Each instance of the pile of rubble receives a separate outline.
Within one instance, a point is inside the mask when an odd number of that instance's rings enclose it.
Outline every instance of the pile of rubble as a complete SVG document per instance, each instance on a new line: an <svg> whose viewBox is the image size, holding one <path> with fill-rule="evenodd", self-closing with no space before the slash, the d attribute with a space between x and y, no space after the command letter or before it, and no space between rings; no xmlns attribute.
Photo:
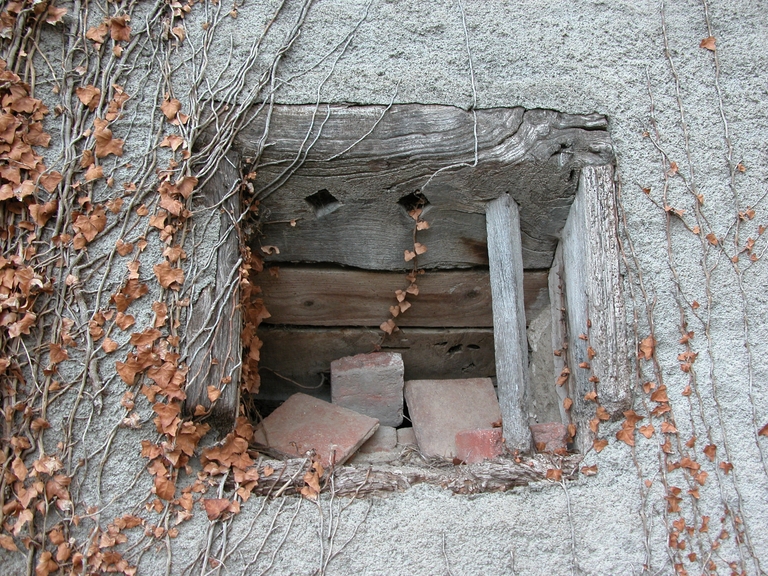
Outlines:
<svg viewBox="0 0 768 576"><path fill-rule="evenodd" d="M371 353L338 359L331 364L331 403L299 392L293 395L259 424L254 435L254 442L279 455L296 458L313 450L325 467L351 463L383 463L397 461L404 451L417 449L423 456L469 464L495 458L504 453L501 413L491 378L404 381L404 365L399 353ZM560 422L531 425L537 450L550 452L565 452L566 429ZM405 401L412 427L402 427Z"/></svg>

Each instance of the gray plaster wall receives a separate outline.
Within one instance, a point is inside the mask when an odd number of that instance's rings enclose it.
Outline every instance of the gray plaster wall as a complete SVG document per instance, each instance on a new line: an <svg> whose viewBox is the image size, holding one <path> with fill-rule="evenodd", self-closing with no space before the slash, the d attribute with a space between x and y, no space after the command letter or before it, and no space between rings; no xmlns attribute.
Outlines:
<svg viewBox="0 0 768 576"><path fill-rule="evenodd" d="M330 574L675 574L677 563L691 574L735 571L758 575L768 569L768 439L757 434L768 421L768 337L765 324L767 271L761 257L766 245L756 229L767 222L764 197L768 191L768 6L762 1L610 1L362 2L326 0L311 4L300 36L280 64L277 103L351 102L364 104L415 103L484 107L519 106L608 115L616 153L627 316L631 350L652 331L657 342L653 360L637 360L634 409L657 428L649 440L637 433L634 448L615 439L622 422L603 423L599 436L609 441L604 451L586 453L583 465L597 465L597 474L562 483L548 482L495 494L455 496L437 487L418 487L385 497L350 500L250 499L224 532L198 508L176 538L149 544L138 558L139 574L186 573L205 546L225 561L217 573ZM135 508L151 486L137 442L154 434L149 415L142 431L116 429L123 412L115 407L125 388L105 367L105 409L80 425L81 450L96 454L94 469L80 487L82 505L103 505L103 522ZM278 4L247 1L238 7L237 18L223 19L207 65L226 81ZM641 384L667 385L672 422L680 432L670 436L674 452L667 457L661 448L660 419L648 415L655 406ZM203 57L192 51L207 15L200 6L188 16L187 60L176 75L177 96L188 106L183 74ZM265 56L291 25L300 5L289 0L262 50ZM696 334L690 344L698 356L689 373L680 370L681 322ZM677 518L696 528L683 551L669 548L669 533ZM701 487L685 471L668 467L687 455L709 474ZM22 555L5 554L6 573L21 573L26 560ZM670 488L681 487L680 513L667 511ZM152 101L154 85L150 82L137 94L136 107ZM743 252L736 264L730 260L754 237L756 262ZM717 38L715 53L698 46L708 35ZM753 220L739 221L737 214L750 206L757 212ZM709 443L719 446L714 463L701 450ZM201 250L216 243L201 233ZM709 516L709 532L699 531L703 516ZM717 247L703 237L711 232L718 238ZM138 134L152 132L140 124L132 129ZM679 167L672 175L664 157ZM683 211L680 219L664 206Z"/></svg>

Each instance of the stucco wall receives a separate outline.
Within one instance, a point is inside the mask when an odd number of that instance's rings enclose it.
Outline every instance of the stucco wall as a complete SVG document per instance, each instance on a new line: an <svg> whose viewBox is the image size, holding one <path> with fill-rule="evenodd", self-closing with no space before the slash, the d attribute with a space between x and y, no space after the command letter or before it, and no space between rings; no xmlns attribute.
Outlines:
<svg viewBox="0 0 768 576"><path fill-rule="evenodd" d="M516 106L608 115L617 158L627 319L632 346L652 333L657 342L654 359L638 361L634 409L657 429L650 439L636 433L634 449L615 438L622 422L602 424L599 435L609 441L604 451L585 455L585 465L597 464L598 474L562 484L545 483L498 494L455 496L436 487L417 487L388 497L357 499L339 513L346 501L249 500L227 528L227 558L220 573L239 574L266 567L275 549L274 574L315 574L329 554L328 529L340 519L335 548L357 533L327 567L327 574L640 574L672 574L680 562L690 574L711 572L710 559L725 574L730 563L752 575L768 569L768 468L765 460L768 438L756 434L768 421L768 338L765 321L767 272L761 256L766 244L758 235L758 224L768 225L764 203L768 177L768 61L766 5L759 1L669 2L532 1L444 2L345 2L318 1L310 7L300 35L280 64L276 76L284 81L274 96L279 103L341 102L379 104L415 102L484 107ZM97 453L81 488L81 505L97 506L119 497L100 514L105 521L133 509L152 485L138 452L138 440L154 433L149 415L141 432L116 427L124 413L117 405L125 389L103 363L104 411L79 425L78 451L91 455L114 433L109 449ZM199 509L174 538L150 544L140 559L139 573L162 574L170 557L170 574L182 573L212 538L214 552L221 541L221 525L212 526ZM207 54L209 71L233 71L276 8L276 2L244 2L235 18L225 17ZM195 49L209 8L195 7L186 20L188 38L178 51L182 68L175 72L175 96L190 106L184 79L203 58ZM263 45L264 63L299 10L290 0ZM671 413L651 420L648 412L656 406L641 384L666 385ZM671 549L668 538L678 517L694 529L684 550ZM683 331L695 332L689 346L699 355L688 372L680 369ZM668 469L686 456L709 474L699 486L685 468ZM154 83L147 83L128 107L154 106ZM145 112L137 114L132 139L153 133ZM681 487L680 513L667 511L670 488ZM54 431L68 415L65 402L51 417ZM741 251L750 236L755 239L755 263ZM7 553L7 565L23 570L24 557ZM268 533L269 537L254 568L245 568ZM662 418L673 424L680 433L661 436ZM717 52L700 47L701 40L714 35ZM201 253L216 242L210 234L200 236ZM718 446L714 463L702 451L708 443ZM755 218L739 221L738 212L753 206ZM661 151L678 166L675 174L664 161ZM672 442L669 456L660 446L668 436ZM159 256L160 246L150 238L149 250ZM709 516L709 532L700 531L703 516ZM152 74L155 61L148 55L143 61ZM55 46L57 35L50 31L44 40ZM710 232L718 238L716 246L705 238ZM104 458L100 480L95 471Z"/></svg>

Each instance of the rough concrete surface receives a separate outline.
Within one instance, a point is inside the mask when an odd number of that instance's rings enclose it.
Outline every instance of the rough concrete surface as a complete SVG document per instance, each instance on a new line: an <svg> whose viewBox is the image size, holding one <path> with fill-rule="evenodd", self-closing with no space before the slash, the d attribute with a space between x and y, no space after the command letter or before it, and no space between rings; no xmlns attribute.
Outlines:
<svg viewBox="0 0 768 576"><path fill-rule="evenodd" d="M300 35L278 65L275 102L426 103L484 107L515 106L607 115L616 154L626 305L631 350L652 332L657 342L652 360L635 359L634 408L655 431L649 438L635 432L633 448L616 438L622 421L602 423L598 435L609 443L601 452L587 452L583 466L596 466L596 474L565 482L549 481L494 494L455 495L436 487L417 487L384 497L342 499L323 494L317 503L297 498L250 498L230 523L210 522L199 505L176 537L153 540L134 532L130 537L139 574L249 574L535 574L702 574L737 572L760 574L768 570L768 438L757 434L768 421L768 342L765 246L757 225L767 225L768 135L768 27L765 4L759 0L658 2L649 0L576 2L557 0L458 2L320 0L309 6ZM127 388L115 375L112 360L97 362L98 383L81 377L81 366L61 364L61 380L84 385L85 405L66 394L48 407L47 451L52 453L71 416L76 481L72 487L80 522L71 532L84 542L113 519L127 513L149 514L154 525L169 520L145 509L153 482L140 455L140 440L158 441L149 404L136 393L140 430L119 426L127 412L119 404ZM178 49L175 93L186 109L200 97L186 82L205 60L213 83L239 77L238 66L279 3L275 1L239 3L236 18L224 16L209 47L201 46L202 24L214 19L214 5L194 6L186 22L188 38ZM157 124L152 112L163 72L148 48L125 81L132 121L114 125L117 135L128 142L124 158L107 160L118 181L139 181L167 163L166 149L156 147ZM202 210L187 239L186 284L179 296L194 299L210 276L210 257L217 245L217 232L204 224L212 214ZM67 52L60 28L49 28L39 40L52 68L36 56L38 97L56 103L50 73L58 75ZM260 49L260 67L241 77L255 83L300 12L301 3L289 0ZM102 280L107 294L121 283L125 270L121 259L119 272L82 276L92 294ZM28 553L0 550L3 573L26 574ZM162 296L157 286L131 309L141 327L152 323L151 303ZM651 417L655 403L642 384L666 385L670 413ZM151 230L141 277L152 278L152 261L160 261L163 244ZM94 262L110 252L123 231L115 227L87 253ZM681 371L682 333L689 331L696 362ZM54 135L49 164L65 152L52 116L46 126ZM150 3L137 9L131 24L140 31ZM114 332L124 358L130 333ZM677 529L686 549L670 547L670 534ZM204 550L224 564L199 566ZM755 263L743 251L748 238L755 239ZM709 35L716 37L716 53L699 46ZM673 424L678 433L661 434L662 420ZM702 451L709 444L718 446L713 462ZM702 485L690 473L700 469L709 474ZM93 190L95 200L112 194L104 187ZM685 456L701 468L676 466ZM144 162L155 150L163 161ZM135 223L127 231L137 238L141 233ZM750 206L756 216L737 218ZM707 515L709 531L699 529Z"/></svg>

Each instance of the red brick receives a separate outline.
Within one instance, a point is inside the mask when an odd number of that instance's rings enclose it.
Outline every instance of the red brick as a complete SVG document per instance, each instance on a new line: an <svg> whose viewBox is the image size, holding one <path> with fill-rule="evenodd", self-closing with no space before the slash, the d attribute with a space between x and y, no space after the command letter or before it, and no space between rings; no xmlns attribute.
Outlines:
<svg viewBox="0 0 768 576"><path fill-rule="evenodd" d="M451 459L457 456L455 439L456 433L463 430L492 428L501 421L501 413L492 381L488 378L475 378L452 380L414 380L405 382L405 396L414 430L420 451L428 456L438 456Z"/></svg>
<svg viewBox="0 0 768 576"><path fill-rule="evenodd" d="M397 353L385 353L361 354L336 360L331 363L331 391L333 403L377 419L383 425L397 427L402 423L403 403L403 380L404 368L401 355Z"/></svg>
<svg viewBox="0 0 768 576"><path fill-rule="evenodd" d="M555 422L546 423L532 424L530 427L536 449L543 452L553 452L559 449L566 449L567 428L561 423Z"/></svg>
<svg viewBox="0 0 768 576"><path fill-rule="evenodd" d="M373 435L379 425L378 420L304 394L298 393L293 395L259 424L254 434L254 442L266 446L272 450L288 457L303 457L307 451L314 449L324 466L338 465L344 462L369 438Z"/></svg>
<svg viewBox="0 0 768 576"><path fill-rule="evenodd" d="M480 462L487 459L492 459L502 454L504 450L502 432L502 428L485 429L463 430L456 433L455 440L457 453L456 457L465 463L470 464Z"/></svg>

